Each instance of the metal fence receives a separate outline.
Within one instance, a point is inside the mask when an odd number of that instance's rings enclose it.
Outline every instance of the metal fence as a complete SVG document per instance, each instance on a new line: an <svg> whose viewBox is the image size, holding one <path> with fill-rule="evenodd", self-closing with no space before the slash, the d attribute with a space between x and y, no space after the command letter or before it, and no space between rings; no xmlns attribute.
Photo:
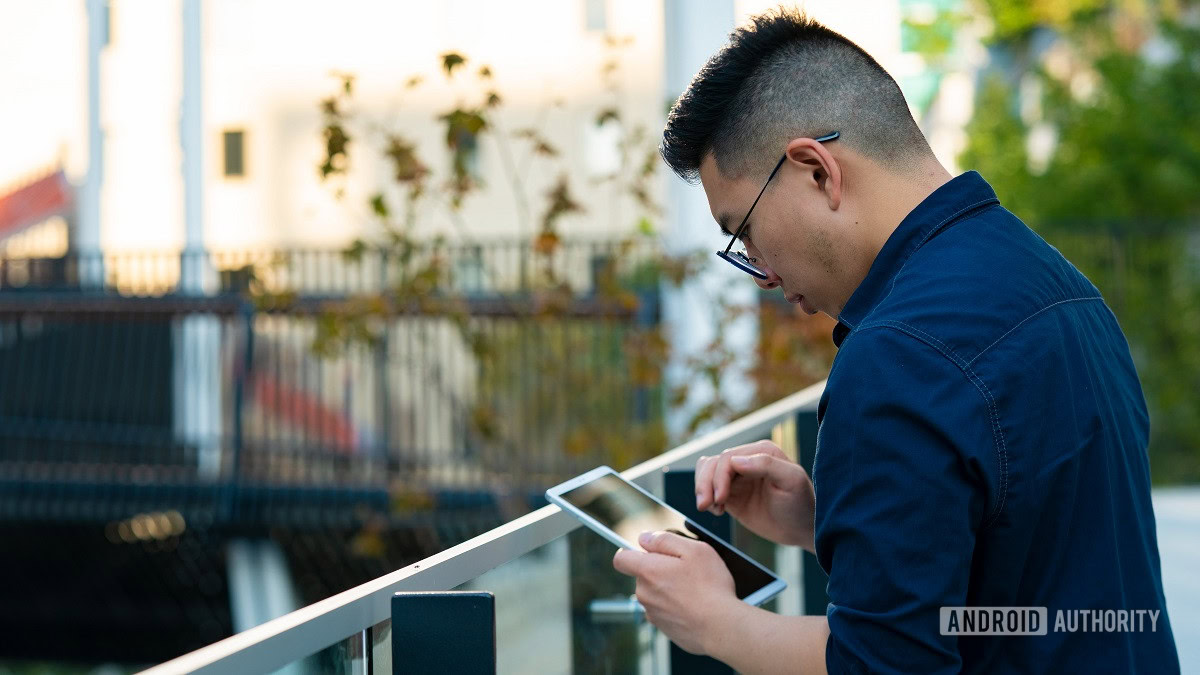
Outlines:
<svg viewBox="0 0 1200 675"><path fill-rule="evenodd" d="M534 250L528 241L318 251L116 254L100 258L0 256L0 528L21 547L0 565L7 603L0 622L13 628L1 657L154 663L226 637L248 620L229 601L256 563L234 561L226 552L247 542L286 561L296 602L311 603L451 546L536 507L544 486L602 462L625 466L662 451L666 442L643 430L641 451L632 451L632 430L661 428L661 394L652 383L634 381L626 343L657 328L652 245L580 240ZM83 595L96 601L67 646L55 638ZM417 288L436 266L437 285ZM263 604L263 598L242 596L239 606ZM617 303L609 295L615 285L625 290Z"/></svg>
<svg viewBox="0 0 1200 675"><path fill-rule="evenodd" d="M274 249L213 251L203 254L203 262L212 269L209 291L243 290L253 277L268 291L297 293L306 296L334 296L392 289L405 271L436 259L444 265L454 291L469 294L505 294L529 292L545 285L548 278L564 283L579 294L594 291L598 278L609 272L621 275L627 281L633 281L657 255L657 244L643 236L626 240L577 238L536 244L524 239L502 239L471 242L395 242L384 245L352 245L343 249ZM199 256L173 251L129 251L94 256L70 255L43 258L0 255L0 292L27 289L78 289L85 269L101 268L106 289L124 296L158 296L178 292L183 265Z"/></svg>
<svg viewBox="0 0 1200 675"><path fill-rule="evenodd" d="M588 422L652 424L660 415L658 396L632 381L623 347L632 332L652 329L657 321L656 287L635 278L655 254L651 246L617 242L567 242L548 253L533 251L527 241L468 245L430 245L399 250L217 252L208 257L207 295L180 293L180 254L108 255L102 261L104 288L81 288L79 270L93 262L73 258L0 260L0 476L141 480L237 480L278 484L470 485L539 484L610 458L598 444L572 445L567 433ZM431 297L457 299L463 316L449 316L422 304L389 306L361 320L369 336L343 330L363 297L388 298L414 268L435 259L443 266L445 283ZM639 288L637 304L621 306L602 300L597 289L618 276L626 288ZM539 292L567 293L554 314L539 312Z"/></svg>

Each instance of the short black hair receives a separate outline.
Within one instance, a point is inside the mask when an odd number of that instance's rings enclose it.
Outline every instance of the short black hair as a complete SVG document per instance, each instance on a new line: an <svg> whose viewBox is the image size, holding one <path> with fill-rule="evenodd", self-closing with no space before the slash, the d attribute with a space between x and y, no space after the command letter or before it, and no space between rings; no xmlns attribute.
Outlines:
<svg viewBox="0 0 1200 675"><path fill-rule="evenodd" d="M728 44L710 59L669 111L660 151L668 166L690 183L698 182L700 162L711 151L722 174L733 179L769 171L791 139L841 132L840 142L892 169L903 170L906 160L933 154L912 115L897 83L871 56L850 40L798 11L781 8L752 17L749 24L732 31Z"/></svg>

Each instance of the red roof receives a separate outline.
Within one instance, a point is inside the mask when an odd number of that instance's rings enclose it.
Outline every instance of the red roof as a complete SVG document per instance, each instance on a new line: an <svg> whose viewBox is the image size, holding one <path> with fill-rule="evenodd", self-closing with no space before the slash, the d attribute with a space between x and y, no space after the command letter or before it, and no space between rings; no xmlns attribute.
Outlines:
<svg viewBox="0 0 1200 675"><path fill-rule="evenodd" d="M0 195L0 239L16 234L27 228L38 224L52 217L66 214L71 207L73 200L73 189L60 168L5 195Z"/></svg>

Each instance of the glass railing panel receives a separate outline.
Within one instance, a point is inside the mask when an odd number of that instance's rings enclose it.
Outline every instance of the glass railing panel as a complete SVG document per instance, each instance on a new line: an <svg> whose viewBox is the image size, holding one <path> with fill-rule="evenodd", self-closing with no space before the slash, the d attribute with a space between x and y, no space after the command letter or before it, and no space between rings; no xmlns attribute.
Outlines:
<svg viewBox="0 0 1200 675"><path fill-rule="evenodd" d="M271 675L361 675L366 672L364 656L365 635L361 632L353 635L313 654L297 660L275 671Z"/></svg>
<svg viewBox="0 0 1200 675"><path fill-rule="evenodd" d="M616 548L589 530L580 528L454 589L488 591L495 596L497 656L497 672L501 675L544 675L602 673L666 673L662 668L655 669L655 630L632 611L633 580L614 571L611 562Z"/></svg>
<svg viewBox="0 0 1200 675"><path fill-rule="evenodd" d="M497 673L572 673L572 619L570 572L570 551L567 537L562 537L482 575L454 590L478 590L491 592L495 595L496 613Z"/></svg>
<svg viewBox="0 0 1200 675"><path fill-rule="evenodd" d="M370 631L371 641L371 666L368 675L389 675L393 672L392 663L392 657L391 620L387 619L373 626Z"/></svg>

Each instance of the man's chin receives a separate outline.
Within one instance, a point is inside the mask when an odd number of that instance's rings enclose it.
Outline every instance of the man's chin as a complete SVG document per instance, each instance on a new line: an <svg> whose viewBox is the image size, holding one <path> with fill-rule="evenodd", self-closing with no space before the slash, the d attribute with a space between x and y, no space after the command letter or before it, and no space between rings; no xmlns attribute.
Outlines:
<svg viewBox="0 0 1200 675"><path fill-rule="evenodd" d="M798 305L802 312L808 315L813 315L817 314L819 310L811 305L811 301L801 294L792 294L785 297L790 303Z"/></svg>

